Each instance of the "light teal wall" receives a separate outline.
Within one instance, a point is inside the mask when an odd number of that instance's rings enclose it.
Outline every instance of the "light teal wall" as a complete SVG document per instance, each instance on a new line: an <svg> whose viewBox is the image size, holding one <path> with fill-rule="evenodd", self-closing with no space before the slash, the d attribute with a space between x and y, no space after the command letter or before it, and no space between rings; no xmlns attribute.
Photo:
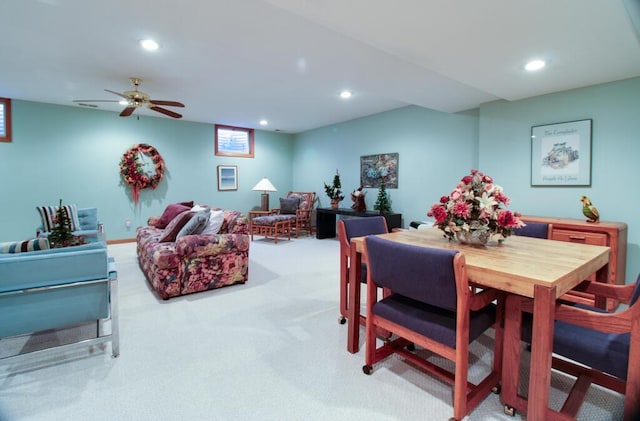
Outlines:
<svg viewBox="0 0 640 421"><path fill-rule="evenodd" d="M260 194L250 190L263 176L268 176L280 192L291 189L292 135L255 130L255 158L217 157L214 153L214 125L143 116L122 118L113 112L14 100L12 104L12 119L13 143L0 143L0 196L3 204L0 208L0 241L23 239L34 235L40 220L35 207L39 205L56 205L61 197L66 204L76 204L81 207L97 206L99 210L99 219L105 225L108 240L134 238L136 226L143 225L150 215L160 215L168 203L190 200L219 207L247 211L260 204ZM156 147L164 159L167 167L165 179L156 190L142 190L138 206L133 205L129 188L120 184L119 163L122 154L135 143L147 143ZM217 165L238 165L238 191L217 191ZM279 193L271 193L271 204L275 205ZM132 222L132 228L127 230L124 223L128 217Z"/></svg>
<svg viewBox="0 0 640 421"><path fill-rule="evenodd" d="M478 125L477 110L463 113L449 114L415 106L409 106L388 112L321 128L296 135L294 146L293 169L295 189L317 191L321 206L330 206L328 198L324 192L323 183L331 184L336 170L340 171L342 186L346 196L340 207L350 207L352 203L349 194L360 185L360 157L364 155L399 152L399 164L398 189L388 189L393 211L402 213L405 227L413 220L424 220L429 207L443 195L449 193L461 176L477 165L478 147ZM379 189L368 188L366 198L367 209L373 209Z"/></svg>
<svg viewBox="0 0 640 421"><path fill-rule="evenodd" d="M635 170L640 160L640 77L627 80L542 96L514 102L500 101L482 105L480 111L479 168L493 176L512 200L511 209L535 215L582 218L580 196L588 195L598 209L602 220L626 222L628 226L627 282L634 281L640 271L640 197ZM540 125L592 118L592 187L530 187L531 126Z"/></svg>
<svg viewBox="0 0 640 421"><path fill-rule="evenodd" d="M359 160L362 155L399 152L399 189L389 189L393 210L402 213L405 227L411 220L423 220L430 205L452 189L457 181L472 168L477 168L494 177L512 200L510 208L528 214L581 218L579 196L585 194L591 197L605 220L626 222L628 226L627 280L631 282L640 271L640 224L636 218L640 204L634 169L640 155L640 78L627 80L512 102L500 101L482 105L479 110L452 114L411 106L294 135L256 131L256 159L216 157L213 152L213 125L149 117L119 118L116 113L20 101L13 101L13 143L0 144L1 197L5 206L0 206L0 231L2 240L22 239L32 235L39 221L34 207L41 204L56 204L58 199L84 206L98 206L110 239L133 238L134 230L125 230L124 219L131 218L133 227L144 224L148 216L160 214L168 203L187 200L246 211L259 205L259 193L250 190L261 177L268 176L279 191L271 194L271 207L277 206L277 199L289 190L317 191L320 206L329 206L322 182L331 183L335 170L339 169L346 198L343 207L352 205L348 194L359 185ZM592 186L568 188L530 187L530 126L593 118ZM150 143L158 149L167 163L167 180L155 191L142 191L141 204L134 208L127 189L120 185L118 163L123 152L135 143ZM215 166L220 164L238 165L239 188L238 192L217 192ZM367 189L367 206L371 209L377 197L377 189Z"/></svg>

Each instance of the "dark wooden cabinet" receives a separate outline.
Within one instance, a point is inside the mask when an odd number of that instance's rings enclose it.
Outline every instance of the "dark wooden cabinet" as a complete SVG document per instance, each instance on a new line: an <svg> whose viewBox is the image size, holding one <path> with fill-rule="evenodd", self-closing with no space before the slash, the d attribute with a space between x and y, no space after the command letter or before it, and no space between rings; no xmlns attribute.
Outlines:
<svg viewBox="0 0 640 421"><path fill-rule="evenodd" d="M552 224L551 240L554 240L606 246L610 247L610 252L608 268L608 282L612 284L624 284L626 280L627 229L627 224L620 222L610 222L604 221L593 223L580 219L531 216L524 216L520 218L525 222L540 222ZM610 311L617 306L617 302L610 299L606 306ZM579 293L574 293L592 301L593 295Z"/></svg>
<svg viewBox="0 0 640 421"><path fill-rule="evenodd" d="M336 238L336 215L344 215L356 217L367 217L380 216L380 212L374 211L358 212L349 208L316 208L316 239L332 238ZM389 231L390 231L394 228L402 228L402 215L398 213L390 213L382 215L385 217Z"/></svg>

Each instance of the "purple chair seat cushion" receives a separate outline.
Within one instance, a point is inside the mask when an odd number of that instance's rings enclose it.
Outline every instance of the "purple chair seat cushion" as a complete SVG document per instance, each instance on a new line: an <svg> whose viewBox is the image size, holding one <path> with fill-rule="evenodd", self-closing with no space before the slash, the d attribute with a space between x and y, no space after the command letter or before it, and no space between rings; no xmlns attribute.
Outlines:
<svg viewBox="0 0 640 421"><path fill-rule="evenodd" d="M557 354L611 375L626 381L630 339L630 334L615 334L602 332L556 320L554 327L554 337L553 352ZM531 344L532 334L532 314L524 312L523 319L522 340ZM579 304L574 306L596 312L606 313L605 310Z"/></svg>
<svg viewBox="0 0 640 421"><path fill-rule="evenodd" d="M429 305L398 294L392 294L373 305L373 314L408 328L425 336L454 348L456 343L456 312ZM486 330L494 324L496 315L495 305L490 305L480 310L470 313L469 343L473 342Z"/></svg>

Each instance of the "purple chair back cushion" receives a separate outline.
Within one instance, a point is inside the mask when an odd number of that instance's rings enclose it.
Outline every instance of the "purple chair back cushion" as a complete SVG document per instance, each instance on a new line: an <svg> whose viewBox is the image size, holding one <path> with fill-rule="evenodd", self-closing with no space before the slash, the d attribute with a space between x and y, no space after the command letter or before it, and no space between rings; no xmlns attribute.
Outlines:
<svg viewBox="0 0 640 421"><path fill-rule="evenodd" d="M343 221L345 228L346 239L348 243L352 238L370 235L375 235L388 233L384 217L380 216L375 217L356 217L344 219ZM366 284L367 278L367 265L362 262L361 269L361 281Z"/></svg>
<svg viewBox="0 0 640 421"><path fill-rule="evenodd" d="M544 239L548 239L548 229L549 225L547 223L527 222L525 226L520 228L515 228L512 232L516 235L537 238Z"/></svg>
<svg viewBox="0 0 640 421"><path fill-rule="evenodd" d="M380 216L374 217L358 217L343 219L343 221L345 228L346 239L348 243L352 238L370 235L385 234L387 231L384 217Z"/></svg>
<svg viewBox="0 0 640 421"><path fill-rule="evenodd" d="M366 244L369 258L368 269L377 285L391 289L393 292L418 301L445 309L455 311L457 306L457 300L455 276L453 269L453 258L458 252L454 250L437 249L408 245L376 237L366 237Z"/></svg>

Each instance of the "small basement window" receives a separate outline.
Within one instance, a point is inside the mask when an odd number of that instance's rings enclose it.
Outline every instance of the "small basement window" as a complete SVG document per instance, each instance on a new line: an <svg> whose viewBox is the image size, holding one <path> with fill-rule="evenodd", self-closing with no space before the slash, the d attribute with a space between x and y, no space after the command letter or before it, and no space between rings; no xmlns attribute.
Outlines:
<svg viewBox="0 0 640 421"><path fill-rule="evenodd" d="M11 100L7 98L0 98L0 142L11 142Z"/></svg>

